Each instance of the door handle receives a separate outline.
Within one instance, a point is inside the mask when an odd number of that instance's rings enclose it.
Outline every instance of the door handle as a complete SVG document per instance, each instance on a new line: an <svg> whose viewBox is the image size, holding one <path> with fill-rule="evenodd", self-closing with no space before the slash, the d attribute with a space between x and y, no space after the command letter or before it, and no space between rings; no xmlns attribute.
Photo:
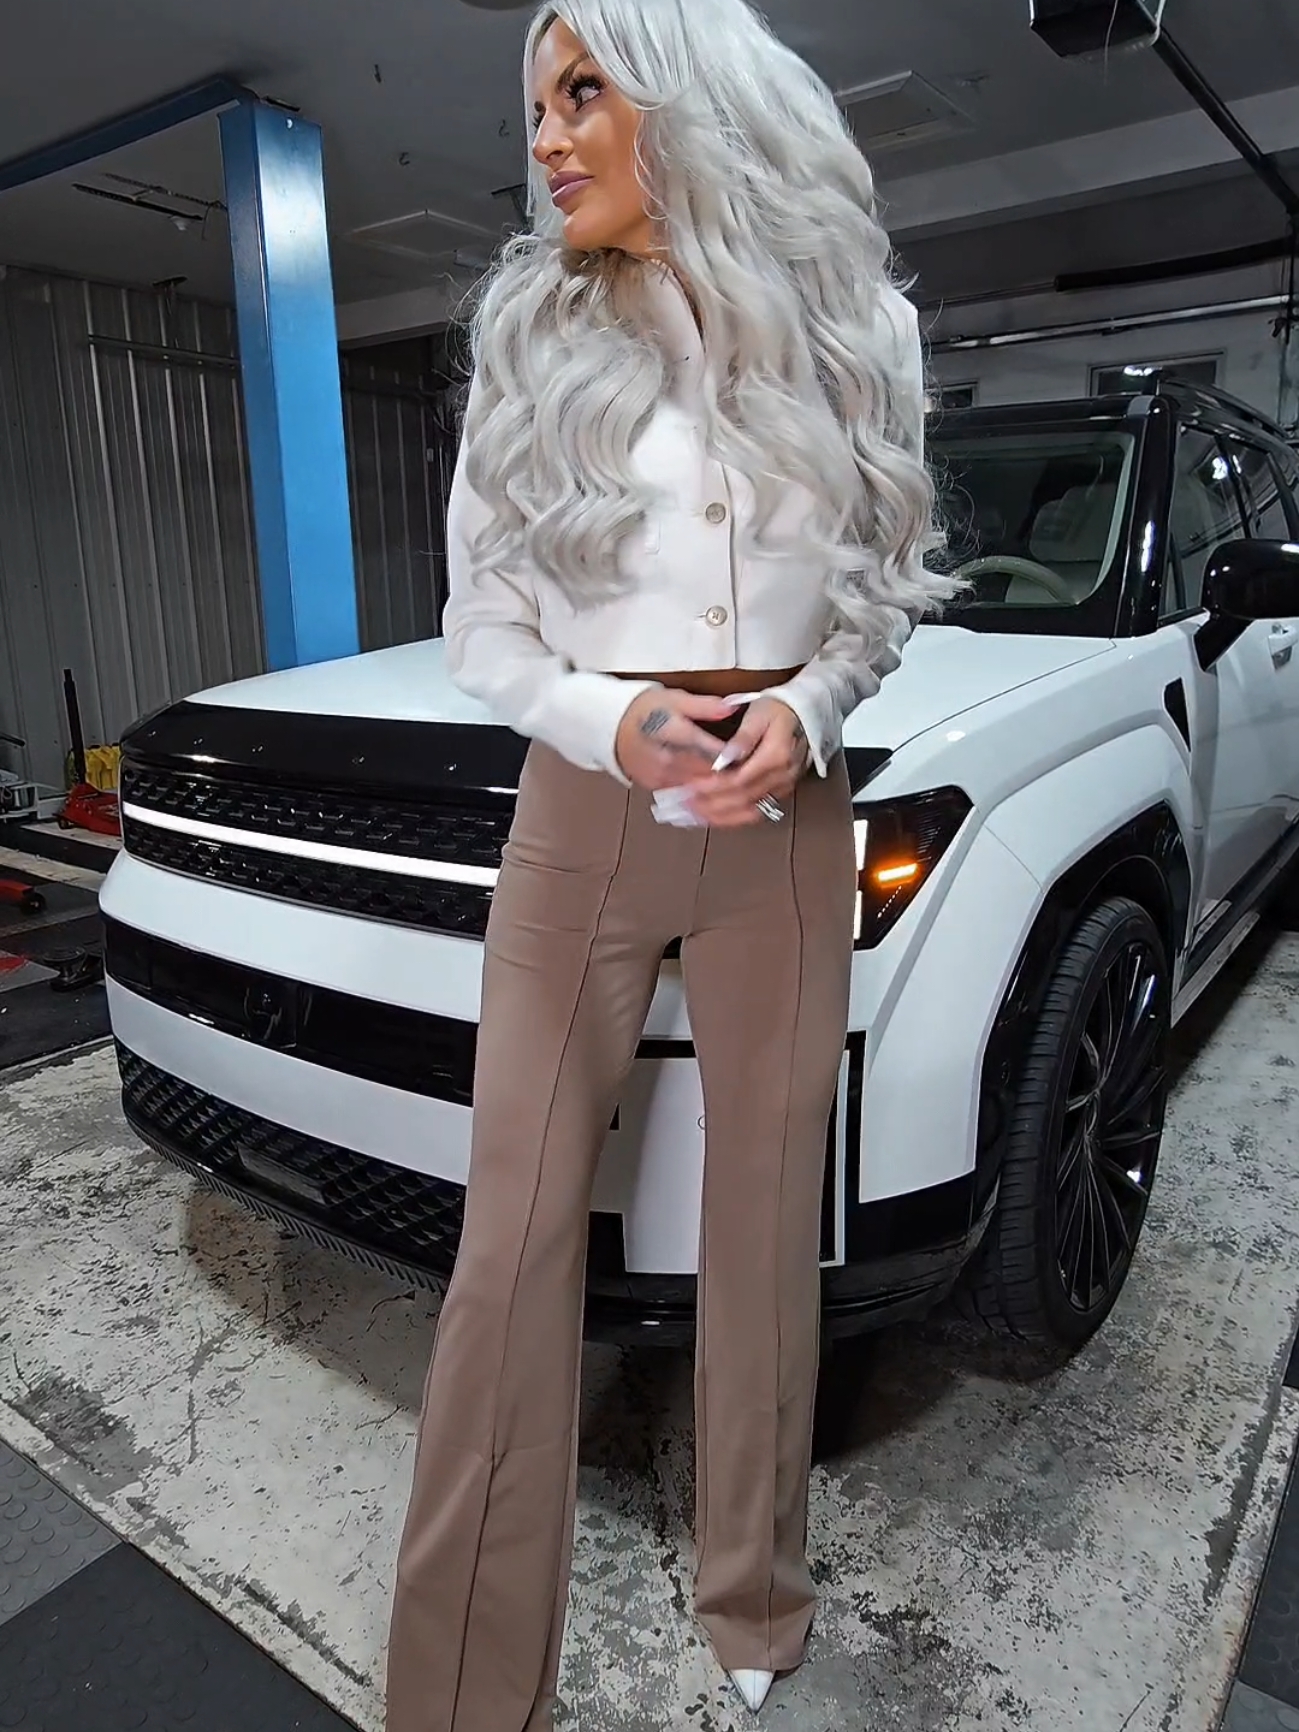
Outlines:
<svg viewBox="0 0 1299 1732"><path fill-rule="evenodd" d="M1299 626L1275 624L1270 631L1268 638L1269 647L1274 663L1279 667L1287 665L1293 656L1294 649L1299 640Z"/></svg>

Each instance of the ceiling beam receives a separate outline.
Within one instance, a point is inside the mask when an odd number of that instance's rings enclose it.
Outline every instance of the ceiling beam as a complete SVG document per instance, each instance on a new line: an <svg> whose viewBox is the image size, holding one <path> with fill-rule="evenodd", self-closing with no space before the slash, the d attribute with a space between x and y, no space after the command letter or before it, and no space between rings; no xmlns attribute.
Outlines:
<svg viewBox="0 0 1299 1732"><path fill-rule="evenodd" d="M882 183L880 188L889 232L897 239L956 232L1001 217L1038 215L1162 185L1231 168L1238 160L1234 149L1197 109ZM1235 105L1235 113L1261 148L1273 155L1299 148L1299 86L1251 98Z"/></svg>
<svg viewBox="0 0 1299 1732"><path fill-rule="evenodd" d="M0 192L19 187L77 166L164 131L183 122L255 97L242 85L230 77L219 76L189 86L132 110L21 154L0 165Z"/></svg>
<svg viewBox="0 0 1299 1732"><path fill-rule="evenodd" d="M1299 193L1281 170L1273 155L1262 150L1235 113L1222 99L1168 31L1162 31L1154 45L1154 51L1207 117L1283 207L1292 226L1299 222Z"/></svg>

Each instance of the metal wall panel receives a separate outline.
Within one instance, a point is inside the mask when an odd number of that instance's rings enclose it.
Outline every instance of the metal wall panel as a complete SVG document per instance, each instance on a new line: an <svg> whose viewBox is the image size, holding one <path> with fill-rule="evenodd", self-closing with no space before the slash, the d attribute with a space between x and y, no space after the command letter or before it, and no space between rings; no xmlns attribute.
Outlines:
<svg viewBox="0 0 1299 1732"><path fill-rule="evenodd" d="M258 672L263 659L232 321L227 311L164 296L8 269L0 286L0 624L3 646L0 729L27 737L27 773L59 785L68 744L61 669L74 670L88 741L112 741L134 717L198 686ZM169 360L166 347L214 356L212 366Z"/></svg>
<svg viewBox="0 0 1299 1732"><path fill-rule="evenodd" d="M26 755L2 749L1 763L58 785L68 742L62 695L62 668L76 675L87 741L113 741L135 716L202 687L262 671L265 665L233 313L169 295L77 282L10 267L0 279L0 730L27 737ZM395 370L348 358L345 409L363 645L370 649L433 635L445 590L444 507L454 449L436 398Z"/></svg>
<svg viewBox="0 0 1299 1732"><path fill-rule="evenodd" d="M365 650L426 638L436 633L446 592L445 507L454 455L454 438L446 426L444 401L392 369L367 364L364 351L346 357L344 402L362 643Z"/></svg>

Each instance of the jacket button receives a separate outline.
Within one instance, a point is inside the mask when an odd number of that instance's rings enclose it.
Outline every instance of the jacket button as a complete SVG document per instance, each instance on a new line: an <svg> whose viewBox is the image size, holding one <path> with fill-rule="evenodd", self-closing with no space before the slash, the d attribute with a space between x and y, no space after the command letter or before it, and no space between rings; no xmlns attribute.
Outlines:
<svg viewBox="0 0 1299 1732"><path fill-rule="evenodd" d="M720 606L715 606L708 609L704 617L709 626L720 627L726 624L729 616L727 608Z"/></svg>
<svg viewBox="0 0 1299 1732"><path fill-rule="evenodd" d="M705 514L707 521L713 525L719 525L725 522L728 515L727 506L719 502L715 502L708 505Z"/></svg>

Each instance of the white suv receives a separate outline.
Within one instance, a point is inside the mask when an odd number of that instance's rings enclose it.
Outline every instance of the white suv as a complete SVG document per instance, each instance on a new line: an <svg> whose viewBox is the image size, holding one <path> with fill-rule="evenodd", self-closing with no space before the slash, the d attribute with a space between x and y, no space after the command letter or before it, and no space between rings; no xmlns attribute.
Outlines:
<svg viewBox="0 0 1299 1732"><path fill-rule="evenodd" d="M1275 427L1219 395L1175 388L1159 396L972 412L947 418L931 435L956 560L972 582L964 605L916 632L901 669L850 720L846 750L856 796L861 887L850 1028L827 1150L822 1245L826 1329L839 1335L930 1306L958 1283L990 1323L1069 1346L1085 1340L1112 1307L1136 1249L1161 1144L1169 1026L1238 944L1299 843L1299 469ZM443 1282L455 1257L468 1163L481 941L525 746L450 686L437 640L258 678L201 694L136 726L124 742L124 849L103 890L110 1000L128 1118L143 1139L191 1174L309 1237L417 1282ZM606 1143L591 1222L586 1326L590 1335L628 1342L690 1336L704 1139L701 1097L677 961L669 952L636 1064Z"/></svg>

